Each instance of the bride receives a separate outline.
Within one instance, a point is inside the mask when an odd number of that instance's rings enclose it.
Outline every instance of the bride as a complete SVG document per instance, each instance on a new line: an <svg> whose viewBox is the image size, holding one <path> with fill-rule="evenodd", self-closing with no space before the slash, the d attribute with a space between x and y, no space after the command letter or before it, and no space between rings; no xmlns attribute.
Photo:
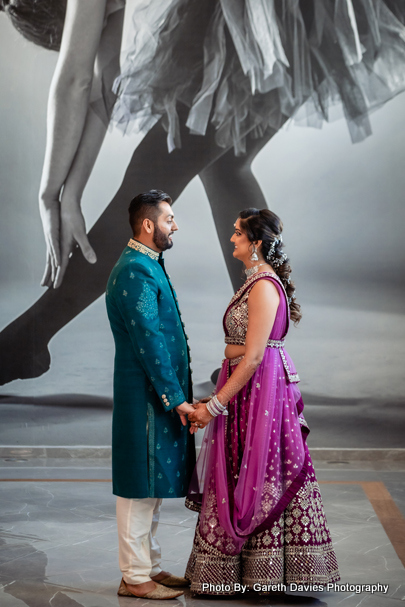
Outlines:
<svg viewBox="0 0 405 607"><path fill-rule="evenodd" d="M248 209L241 212L235 224L235 232L231 239L234 245L234 257L244 263L247 280L231 300L224 317L225 356L214 396L199 403L195 412L188 417L197 429L209 423L190 487L186 505L200 514L185 577L191 581L191 591L201 594L230 594L222 587L224 580L232 588L241 583L251 589L255 585L306 582L322 584L339 580L338 566L324 512L319 488L306 442L309 430L302 413L304 406L297 384L299 377L283 344L291 320L298 323L301 318L300 307L295 299L289 260L283 251L282 224L279 218L269 210Z"/></svg>

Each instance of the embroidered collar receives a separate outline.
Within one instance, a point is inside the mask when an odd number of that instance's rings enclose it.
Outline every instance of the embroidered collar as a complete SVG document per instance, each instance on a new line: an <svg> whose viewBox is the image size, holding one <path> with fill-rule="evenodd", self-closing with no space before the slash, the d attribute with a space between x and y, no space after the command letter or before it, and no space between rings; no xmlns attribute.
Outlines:
<svg viewBox="0 0 405 607"><path fill-rule="evenodd" d="M127 246L147 256L156 261L159 259L160 253L153 250L136 240L131 238L129 241Z"/></svg>

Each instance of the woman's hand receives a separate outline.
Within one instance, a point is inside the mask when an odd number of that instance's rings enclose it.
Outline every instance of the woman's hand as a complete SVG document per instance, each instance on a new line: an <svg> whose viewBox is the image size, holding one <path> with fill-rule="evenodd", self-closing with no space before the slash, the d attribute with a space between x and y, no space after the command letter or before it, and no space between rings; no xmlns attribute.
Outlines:
<svg viewBox="0 0 405 607"><path fill-rule="evenodd" d="M54 289L61 285L69 260L71 254L76 245L79 246L84 257L88 262L94 264L97 260L96 254L90 244L86 232L85 221L78 201L74 200L67 200L62 196L60 219L60 263L55 278Z"/></svg>
<svg viewBox="0 0 405 607"><path fill-rule="evenodd" d="M188 415L188 418L191 423L191 427L200 428L204 428L214 417L209 413L207 408L205 402L201 401L195 407L193 412Z"/></svg>
<svg viewBox="0 0 405 607"><path fill-rule="evenodd" d="M40 211L47 251L46 258L45 272L41 281L41 285L51 287L56 277L57 271L60 264L60 203L58 197L51 199L47 199L41 196L39 201Z"/></svg>
<svg viewBox="0 0 405 607"><path fill-rule="evenodd" d="M185 402L175 408L179 414L183 425L187 425L187 416L190 421L190 415L195 412L196 404L192 405L186 402ZM189 430L192 435L198 431L198 427L204 427L206 424L198 426L192 423Z"/></svg>
<svg viewBox="0 0 405 607"><path fill-rule="evenodd" d="M40 210L47 250L47 256L45 272L40 285L57 288L61 285L72 251L76 244L80 247L84 257L90 264L97 261L96 255L89 242L87 237L84 218L79 203L75 201L62 199L61 204L56 197L52 200L41 198L40 203Z"/></svg>

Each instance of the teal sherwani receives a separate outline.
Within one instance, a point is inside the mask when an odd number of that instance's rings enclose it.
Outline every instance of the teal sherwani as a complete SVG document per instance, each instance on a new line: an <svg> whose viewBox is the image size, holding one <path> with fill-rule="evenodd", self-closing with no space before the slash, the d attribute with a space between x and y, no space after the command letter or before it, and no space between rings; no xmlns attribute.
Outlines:
<svg viewBox="0 0 405 607"><path fill-rule="evenodd" d="M162 256L132 238L111 273L106 292L107 310L115 343L113 431L112 440L113 474L113 493L123 498L161 498L186 496L189 480L195 464L194 436L190 435L188 426L183 426L175 407L185 401L192 402L189 349L175 293L165 269Z"/></svg>

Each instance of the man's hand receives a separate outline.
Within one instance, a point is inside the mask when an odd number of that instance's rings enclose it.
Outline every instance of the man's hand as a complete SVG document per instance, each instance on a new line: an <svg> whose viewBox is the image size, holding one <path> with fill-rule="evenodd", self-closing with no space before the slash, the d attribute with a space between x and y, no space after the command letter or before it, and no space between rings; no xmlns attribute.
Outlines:
<svg viewBox="0 0 405 607"><path fill-rule="evenodd" d="M186 416L191 413L194 412L194 407L186 401L183 402L183 403L176 407L175 406L176 410L180 416L181 420L181 421L184 426L187 425L187 421Z"/></svg>
<svg viewBox="0 0 405 607"><path fill-rule="evenodd" d="M194 406L194 409L192 413L190 413L188 417L190 422L192 423L192 427L200 428L204 428L214 417L208 411L205 403L211 399L204 399Z"/></svg>

